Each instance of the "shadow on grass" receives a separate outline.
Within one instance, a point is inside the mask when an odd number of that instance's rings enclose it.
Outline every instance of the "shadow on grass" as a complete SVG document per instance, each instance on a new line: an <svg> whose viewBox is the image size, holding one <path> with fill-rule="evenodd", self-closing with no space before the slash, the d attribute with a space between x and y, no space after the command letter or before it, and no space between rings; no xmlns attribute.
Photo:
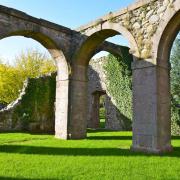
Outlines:
<svg viewBox="0 0 180 180"><path fill-rule="evenodd" d="M43 155L50 155L69 156L156 156L158 155L150 154L146 154L134 152L132 152L128 149L114 148L77 148L57 147L44 147L34 146L16 145L1 145L0 148L0 153L7 153L24 154ZM160 156L176 157L180 157L180 147L175 147L174 150L174 152L170 153L163 154Z"/></svg>
<svg viewBox="0 0 180 180"><path fill-rule="evenodd" d="M106 132L124 132L122 131L117 130L119 131L116 130L109 130L104 128L92 129L88 128L87 131L87 133L93 133Z"/></svg>
<svg viewBox="0 0 180 180"><path fill-rule="evenodd" d="M21 133L25 134L38 135L53 135L56 133L54 132L36 132L22 131L23 130L18 131L12 130L14 131L0 131L0 134L6 134L4 133L12 134Z"/></svg>
<svg viewBox="0 0 180 180"><path fill-rule="evenodd" d="M92 140L132 140L132 136L90 136L85 139ZM180 140L180 136L172 136L172 140Z"/></svg>
<svg viewBox="0 0 180 180"><path fill-rule="evenodd" d="M132 140L132 136L91 136L86 138L89 140Z"/></svg>
<svg viewBox="0 0 180 180"><path fill-rule="evenodd" d="M26 178L14 177L10 177L0 176L0 180L47 180L47 177L46 179L42 178ZM48 178L48 180L56 180L58 179L52 178Z"/></svg>
<svg viewBox="0 0 180 180"><path fill-rule="evenodd" d="M172 136L172 140L180 140L180 136Z"/></svg>

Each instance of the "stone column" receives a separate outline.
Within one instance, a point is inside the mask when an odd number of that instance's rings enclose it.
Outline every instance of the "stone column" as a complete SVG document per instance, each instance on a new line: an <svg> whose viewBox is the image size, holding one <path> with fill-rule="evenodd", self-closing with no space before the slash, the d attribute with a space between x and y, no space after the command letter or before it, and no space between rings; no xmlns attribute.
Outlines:
<svg viewBox="0 0 180 180"><path fill-rule="evenodd" d="M68 88L69 84L69 80L59 80L57 77L56 88L56 92L55 113L55 137L57 138L64 139L68 139L68 98L69 90Z"/></svg>
<svg viewBox="0 0 180 180"><path fill-rule="evenodd" d="M132 66L133 72L133 139L132 150L136 151L140 151L156 153L166 152L172 150L171 141L171 133L170 126L171 122L170 117L170 92L169 73L169 69L164 67L159 67L149 62L143 60L141 61L137 61L133 62Z"/></svg>
<svg viewBox="0 0 180 180"><path fill-rule="evenodd" d="M69 99L70 103L69 107L70 109L68 130L69 132L69 139L81 139L86 138L87 120L87 111L88 107L87 98L88 94L87 93L88 86L87 75L87 68L84 66L77 65L74 69L74 74L70 81L70 95Z"/></svg>

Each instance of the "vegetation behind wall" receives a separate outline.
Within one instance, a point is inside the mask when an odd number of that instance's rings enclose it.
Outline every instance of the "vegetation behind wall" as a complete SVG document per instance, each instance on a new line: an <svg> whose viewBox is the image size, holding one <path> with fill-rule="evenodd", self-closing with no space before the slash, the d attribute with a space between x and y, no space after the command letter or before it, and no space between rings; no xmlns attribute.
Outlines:
<svg viewBox="0 0 180 180"><path fill-rule="evenodd" d="M25 83L25 86L18 99L10 104L4 109L0 112L0 130L7 130L5 131L14 130L21 130L35 132L53 132L54 130L54 104L55 100L56 80L56 73L54 73L48 76L43 76L38 78L34 78L28 79L27 83Z"/></svg>
<svg viewBox="0 0 180 180"><path fill-rule="evenodd" d="M108 55L108 60L104 67L106 74L108 91L113 98L114 102L121 113L127 117L127 118L132 120L132 72L131 67L132 57L129 53L127 48L123 48L121 49L122 53L122 57L116 57L112 55ZM171 130L173 135L180 135L180 72L180 37L178 37L175 42L172 50L171 59L171 64L172 68L171 73L171 107Z"/></svg>
<svg viewBox="0 0 180 180"><path fill-rule="evenodd" d="M171 114L172 126L171 131L172 129L172 134L176 135L179 134L180 136L180 33L177 37L173 46L170 60L171 64L171 74L170 72L171 78Z"/></svg>
<svg viewBox="0 0 180 180"><path fill-rule="evenodd" d="M107 56L108 60L104 67L106 75L107 87L109 94L111 95L114 102L121 114L128 119L132 120L132 74L131 67L132 57L129 53L129 48L123 47L125 48L121 48L122 56L123 57L116 57L110 54Z"/></svg>

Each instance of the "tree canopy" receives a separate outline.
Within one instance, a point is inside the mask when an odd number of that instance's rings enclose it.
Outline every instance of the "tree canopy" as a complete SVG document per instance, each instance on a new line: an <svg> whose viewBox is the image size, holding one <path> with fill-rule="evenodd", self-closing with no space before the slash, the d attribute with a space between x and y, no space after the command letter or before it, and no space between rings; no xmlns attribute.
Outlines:
<svg viewBox="0 0 180 180"><path fill-rule="evenodd" d="M23 82L28 78L32 78L44 75L45 74L56 71L56 67L53 60L46 54L45 53L41 53L39 50L35 49L28 49L27 51L23 52L23 51L16 57L13 65L5 64L3 64L1 60L0 63L0 102L10 103L11 102L17 98L23 86Z"/></svg>

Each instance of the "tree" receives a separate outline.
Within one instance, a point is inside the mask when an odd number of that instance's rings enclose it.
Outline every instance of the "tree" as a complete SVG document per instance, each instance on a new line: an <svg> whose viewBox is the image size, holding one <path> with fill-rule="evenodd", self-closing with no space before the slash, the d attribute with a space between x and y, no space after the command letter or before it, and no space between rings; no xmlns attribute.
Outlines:
<svg viewBox="0 0 180 180"><path fill-rule="evenodd" d="M36 49L29 49L25 52L21 52L15 59L15 61L14 65L10 65L4 64L0 60L0 102L10 103L11 102L15 100L18 96L23 86L24 81L28 78L32 78L44 75L45 74L56 71L56 67L53 60L46 54L41 52Z"/></svg>
<svg viewBox="0 0 180 180"><path fill-rule="evenodd" d="M20 71L19 71L15 68L9 65L1 64L0 65L0 102L10 103L12 101L17 98L19 93L19 89L21 89L23 84L23 79L21 75Z"/></svg>
<svg viewBox="0 0 180 180"><path fill-rule="evenodd" d="M42 53L36 49L29 49L25 52L21 52L20 55L15 58L15 68L17 68L22 74L24 78L24 80L28 78L32 78L40 76L51 72L55 72L56 71L56 67L53 60L46 54L44 53Z"/></svg>

